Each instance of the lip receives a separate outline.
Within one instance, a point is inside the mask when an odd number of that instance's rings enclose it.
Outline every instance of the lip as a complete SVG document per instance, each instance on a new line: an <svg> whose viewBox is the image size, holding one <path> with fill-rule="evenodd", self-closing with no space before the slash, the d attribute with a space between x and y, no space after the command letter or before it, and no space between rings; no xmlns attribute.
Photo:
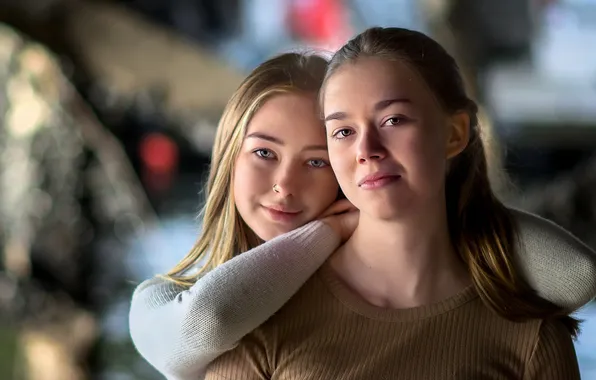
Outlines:
<svg viewBox="0 0 596 380"><path fill-rule="evenodd" d="M299 210L290 209L279 205L273 205L271 206L262 206L270 218L276 222L287 223L295 221L298 216L303 212Z"/></svg>
<svg viewBox="0 0 596 380"><path fill-rule="evenodd" d="M380 188L390 184L400 179L401 175L393 173L387 172L376 172L363 177L358 183L359 187L367 190L371 190Z"/></svg>

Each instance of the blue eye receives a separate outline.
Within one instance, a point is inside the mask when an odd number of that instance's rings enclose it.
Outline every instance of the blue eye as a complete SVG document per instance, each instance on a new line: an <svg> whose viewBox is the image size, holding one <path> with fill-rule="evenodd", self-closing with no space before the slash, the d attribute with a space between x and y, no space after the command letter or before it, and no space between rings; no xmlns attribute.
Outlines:
<svg viewBox="0 0 596 380"><path fill-rule="evenodd" d="M260 158L268 160L271 159L275 158L275 154L271 151L267 149L258 149L252 152Z"/></svg>
<svg viewBox="0 0 596 380"><path fill-rule="evenodd" d="M310 166L317 168L321 168L329 166L329 165L325 160L319 159L313 159L308 161Z"/></svg>

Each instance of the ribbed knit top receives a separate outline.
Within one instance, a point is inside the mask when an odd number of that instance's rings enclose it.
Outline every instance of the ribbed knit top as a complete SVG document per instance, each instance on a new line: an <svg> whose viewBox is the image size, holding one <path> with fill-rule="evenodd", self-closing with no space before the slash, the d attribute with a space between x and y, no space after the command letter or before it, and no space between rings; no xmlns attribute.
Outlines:
<svg viewBox="0 0 596 380"><path fill-rule="evenodd" d="M338 279L327 263L269 320L241 340L239 346L215 360L207 371L206 380L223 379L329 380L434 379L508 379L579 379L579 372L571 335L560 322L539 320L521 323L515 323L501 318L485 306L472 286L449 298L437 303L409 309L387 309L373 306L352 291Z"/></svg>

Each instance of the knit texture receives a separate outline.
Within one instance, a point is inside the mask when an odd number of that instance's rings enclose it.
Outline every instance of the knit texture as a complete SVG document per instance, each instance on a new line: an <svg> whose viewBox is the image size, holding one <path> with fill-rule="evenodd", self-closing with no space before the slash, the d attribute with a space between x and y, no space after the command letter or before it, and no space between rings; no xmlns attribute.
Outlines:
<svg viewBox="0 0 596 380"><path fill-rule="evenodd" d="M205 380L224 379L259 380L264 379L286 380L307 379L311 380L428 379L436 380L445 379L535 379L550 380L580 379L571 335L559 321L537 321L514 323L501 318L484 306L472 286L452 297L432 305L400 310L379 308L369 304L353 292L338 279L328 264L324 264L321 270L306 283L302 289L267 322L242 339L238 347L216 359L208 369Z"/></svg>
<svg viewBox="0 0 596 380"><path fill-rule="evenodd" d="M570 311L575 311L596 297L596 253L591 249L564 229L552 222L532 214L517 210L513 210L519 227L519 250L520 254L516 255L517 266L526 280L537 292L541 297L563 307Z"/></svg>
<svg viewBox="0 0 596 380"><path fill-rule="evenodd" d="M208 273L187 291L161 278L147 280L138 286L132 298L129 323L131 338L139 353L169 380L197 380L211 361L223 353L235 347L239 340L269 318L304 284L339 245L339 239L330 227L318 220L301 228L279 237L238 256ZM516 257L519 269L541 296L573 311L587 303L596 296L596 254L565 230L535 215L514 211L520 230L520 250Z"/></svg>
<svg viewBox="0 0 596 380"><path fill-rule="evenodd" d="M220 354L233 348L242 337L264 322L288 300L320 266L339 245L339 238L327 224L315 221L236 257L206 274L188 291L162 278L154 278L142 283L133 294L129 319L130 334L137 351L169 380L198 379L206 366Z"/></svg>

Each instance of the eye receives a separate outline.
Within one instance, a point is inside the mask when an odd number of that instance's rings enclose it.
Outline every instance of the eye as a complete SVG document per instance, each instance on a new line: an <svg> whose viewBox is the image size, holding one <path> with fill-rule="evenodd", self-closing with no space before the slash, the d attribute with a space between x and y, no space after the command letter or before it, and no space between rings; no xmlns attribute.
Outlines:
<svg viewBox="0 0 596 380"><path fill-rule="evenodd" d="M308 163L309 165L316 168L321 168L329 166L329 163L322 159L312 159L308 161Z"/></svg>
<svg viewBox="0 0 596 380"><path fill-rule="evenodd" d="M387 126L385 125L394 126L403 124L403 123L408 120L404 117L400 116L394 116L385 120L382 124L382 125Z"/></svg>
<svg viewBox="0 0 596 380"><path fill-rule="evenodd" d="M332 134L332 138L340 140L343 139L353 134L353 131L347 128L343 128L336 131Z"/></svg>
<svg viewBox="0 0 596 380"><path fill-rule="evenodd" d="M273 159L275 158L275 154L271 151L269 149L265 149L261 148L262 149L257 149L252 152L257 156L262 159L268 160Z"/></svg>

